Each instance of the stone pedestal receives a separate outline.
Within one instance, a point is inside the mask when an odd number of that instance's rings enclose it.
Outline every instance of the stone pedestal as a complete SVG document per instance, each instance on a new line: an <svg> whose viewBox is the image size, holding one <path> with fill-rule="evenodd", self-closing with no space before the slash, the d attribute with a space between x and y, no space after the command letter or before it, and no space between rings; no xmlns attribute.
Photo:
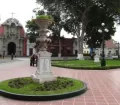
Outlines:
<svg viewBox="0 0 120 105"><path fill-rule="evenodd" d="M32 74L32 78L34 82L42 83L46 81L51 81L56 80L56 76L53 75L51 71L51 53L50 53L46 51L41 51L38 53L38 57L37 70L35 74Z"/></svg>
<svg viewBox="0 0 120 105"><path fill-rule="evenodd" d="M47 19L36 19L35 22L39 27L40 28L39 31L39 36L36 40L36 52L38 57L37 66L37 70L35 74L32 74L32 78L34 82L41 83L45 82L52 81L56 80L56 76L53 75L51 69L51 55L53 55L49 52L47 52L47 47L48 45L51 41L51 39L47 38L47 35L45 35L49 32L47 28L49 28L47 27L51 24L51 20Z"/></svg>
<svg viewBox="0 0 120 105"><path fill-rule="evenodd" d="M61 58L61 53L58 53L58 57Z"/></svg>
<svg viewBox="0 0 120 105"><path fill-rule="evenodd" d="M99 57L100 59L99 55L95 55L94 58L94 62L100 62L100 60Z"/></svg>
<svg viewBox="0 0 120 105"><path fill-rule="evenodd" d="M95 51L96 56L95 54L94 58L94 62L100 62L100 58L99 53L97 48Z"/></svg>
<svg viewBox="0 0 120 105"><path fill-rule="evenodd" d="M110 54L109 52L107 58L109 59L113 59L111 52Z"/></svg>
<svg viewBox="0 0 120 105"><path fill-rule="evenodd" d="M84 60L84 58L83 54L78 54L77 57L77 59L82 60Z"/></svg>

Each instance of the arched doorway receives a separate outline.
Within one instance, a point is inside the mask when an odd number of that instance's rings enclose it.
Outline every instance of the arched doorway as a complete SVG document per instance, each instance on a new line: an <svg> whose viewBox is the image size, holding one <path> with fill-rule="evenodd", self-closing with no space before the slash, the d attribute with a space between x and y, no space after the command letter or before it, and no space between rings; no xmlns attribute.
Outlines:
<svg viewBox="0 0 120 105"><path fill-rule="evenodd" d="M15 54L16 52L16 44L14 42L10 42L9 44L8 42L8 55L11 55L12 53Z"/></svg>

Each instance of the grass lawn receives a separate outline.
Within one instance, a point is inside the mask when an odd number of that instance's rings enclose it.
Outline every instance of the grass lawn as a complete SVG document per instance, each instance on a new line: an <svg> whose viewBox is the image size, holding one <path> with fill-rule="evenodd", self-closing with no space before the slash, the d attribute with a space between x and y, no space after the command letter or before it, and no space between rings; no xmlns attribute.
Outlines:
<svg viewBox="0 0 120 105"><path fill-rule="evenodd" d="M92 68L90 69L95 68L101 68L101 63L99 62L100 63L95 63L94 60L67 60L69 61L65 60L67 61L52 61L52 65L55 66L66 67L71 68L69 67L75 68L73 67L78 68ZM106 67L103 68L111 67L115 67L120 68L120 60L106 60Z"/></svg>
<svg viewBox="0 0 120 105"><path fill-rule="evenodd" d="M30 95L47 95L60 94L76 91L83 88L84 86L83 82L81 82L81 81L70 78L61 77L60 79L58 76L57 81L47 82L39 84L38 83L34 83L30 77L25 77L27 78L20 78L8 80L0 82L0 90L1 90L17 94Z"/></svg>

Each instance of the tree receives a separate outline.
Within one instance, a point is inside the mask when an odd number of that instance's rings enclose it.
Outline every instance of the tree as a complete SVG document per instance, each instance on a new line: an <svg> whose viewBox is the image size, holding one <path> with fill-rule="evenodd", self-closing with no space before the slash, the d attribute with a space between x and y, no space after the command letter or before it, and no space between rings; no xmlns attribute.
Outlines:
<svg viewBox="0 0 120 105"><path fill-rule="evenodd" d="M38 38L39 32L38 33L39 28L37 24L36 24L33 18L32 19L27 21L26 24L27 32L27 36L28 36L31 43L37 42L36 41L37 36ZM36 11L34 8L33 12L37 15L35 16L40 15L41 15L45 14L44 10L40 10Z"/></svg>
<svg viewBox="0 0 120 105"><path fill-rule="evenodd" d="M36 25L36 24L34 20L32 19L33 20L29 20L26 22L27 34L31 43L36 41L36 38L39 34L37 30L40 28Z"/></svg>
<svg viewBox="0 0 120 105"><path fill-rule="evenodd" d="M102 42L102 37L101 37L102 35L98 32L98 28L99 29L101 28L101 24L102 22L106 23L106 27L109 31L108 33L104 33L106 34L105 36L105 40L107 40L111 39L111 36L113 36L115 32L114 21L114 19L111 15L111 17L105 14L105 11L100 9L96 6L94 6L91 10L90 12L89 10L89 17L88 15L89 20L91 20L87 26L86 29L86 36L85 34L84 39L89 46L89 47L93 49L93 48L100 47Z"/></svg>
<svg viewBox="0 0 120 105"><path fill-rule="evenodd" d="M98 6L100 10L101 9L103 9L104 10L106 15L111 16L115 19L119 16L120 10L119 12L120 2L119 0L116 0L116 2L113 0L108 1L110 0L37 0L38 3L41 3L44 7L45 8L49 8L49 6L58 6L60 11L61 11L65 14L65 18L66 17L72 18L72 20L77 20L75 22L73 21L72 27L75 28L72 30L76 30L74 32L74 34L76 34L78 38L78 57L79 59L83 59L83 41L86 30L86 28L88 24L90 21L88 17L89 12L93 6ZM81 29L81 33L80 31Z"/></svg>
<svg viewBox="0 0 120 105"><path fill-rule="evenodd" d="M48 9L48 14L52 16L54 20L54 24L49 27L49 28L52 32L53 35L58 37L59 43L59 47L58 45L59 49L58 57L61 57L61 49L62 51L61 46L61 39L60 41L61 37L60 34L62 29L64 25L64 23L61 18L61 13L58 9L58 11L53 11L55 10L55 6L54 8L53 6Z"/></svg>
<svg viewBox="0 0 120 105"><path fill-rule="evenodd" d="M52 32L52 35L58 36L59 42L59 51L58 56L61 57L61 46L60 35L62 28L64 24L62 21L61 16L61 12L59 11L54 11L55 9L55 7L52 7L47 10L47 14L51 15L53 17L54 21L54 23L49 26L49 28ZM29 35L30 42L35 42L36 41L36 37L39 35L38 30L39 28L33 20L32 18L32 20L28 20L26 24L26 28L29 29L27 31L28 37ZM36 14L37 15L42 15L40 14L44 15L42 14L46 15L45 14L44 10L38 10Z"/></svg>

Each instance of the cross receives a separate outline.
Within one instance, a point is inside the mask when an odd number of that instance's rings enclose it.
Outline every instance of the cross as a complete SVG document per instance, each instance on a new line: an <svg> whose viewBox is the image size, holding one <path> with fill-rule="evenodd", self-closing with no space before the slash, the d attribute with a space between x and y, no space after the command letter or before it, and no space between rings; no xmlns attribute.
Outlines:
<svg viewBox="0 0 120 105"><path fill-rule="evenodd" d="M12 13L12 19L14 14L16 14L12 12L11 15Z"/></svg>

